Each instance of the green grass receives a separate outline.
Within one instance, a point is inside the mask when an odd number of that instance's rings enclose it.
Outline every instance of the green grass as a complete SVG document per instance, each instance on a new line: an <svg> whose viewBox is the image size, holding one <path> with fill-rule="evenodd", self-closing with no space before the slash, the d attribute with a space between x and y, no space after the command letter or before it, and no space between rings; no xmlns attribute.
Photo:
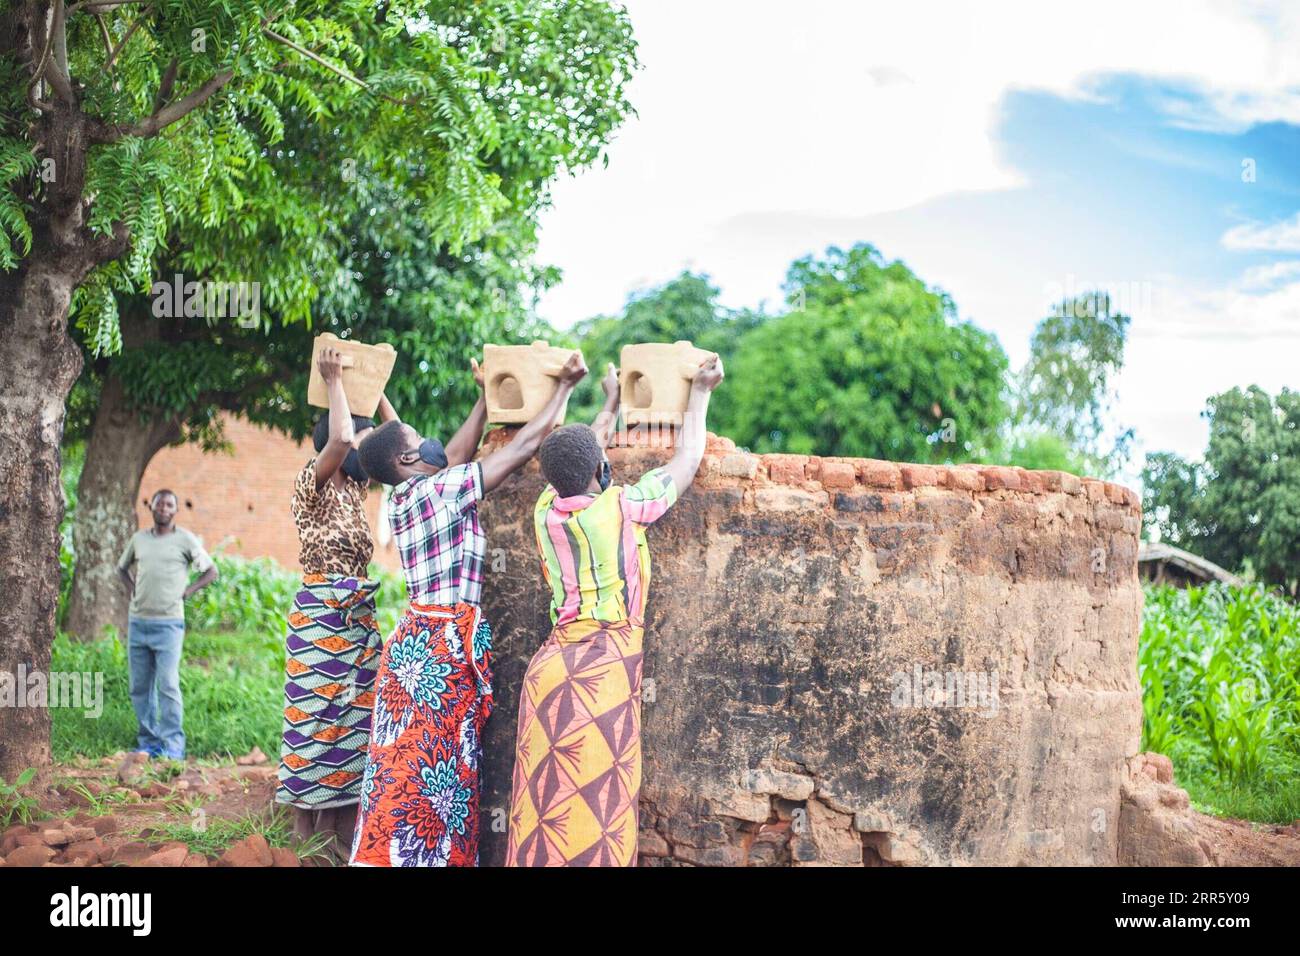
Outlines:
<svg viewBox="0 0 1300 956"><path fill-rule="evenodd" d="M135 792L127 789L109 789L97 794L91 792L84 784L74 783L66 789L81 795L86 803L85 812L92 816L112 815L122 804L137 802L139 798ZM75 815L80 809L68 810L68 816Z"/></svg>
<svg viewBox="0 0 1300 956"><path fill-rule="evenodd" d="M0 778L0 831L16 823L27 824L40 815L39 802L26 790L36 775L36 769L28 768L17 775L15 781L11 784Z"/></svg>
<svg viewBox="0 0 1300 956"><path fill-rule="evenodd" d="M1208 766L1197 767L1192 758L1184 753L1175 760L1181 761L1177 769L1179 785L1187 789L1195 808L1205 813L1275 824L1289 824L1300 819L1300 786L1296 782L1300 777L1300 765L1293 764L1290 770L1280 767L1273 773L1248 785L1227 784Z"/></svg>
<svg viewBox="0 0 1300 956"><path fill-rule="evenodd" d="M1300 818L1300 617L1300 607L1258 588L1235 588L1217 584L1201 588L1148 587L1138 659L1144 695L1143 748L1169 754L1175 765L1177 782L1187 789L1194 804L1207 812L1272 823L1289 823Z"/></svg>
<svg viewBox="0 0 1300 956"><path fill-rule="evenodd" d="M1265 822L1286 824L1300 818L1300 607L1255 588L1237 589L1214 585L1202 589L1148 588L1138 664L1144 691L1143 748L1168 754L1175 762L1177 780L1200 810ZM284 622L298 579L268 560L248 561L218 555L221 578L191 601L181 676L189 751L194 758L224 759L259 747L272 758L279 752L284 668ZM52 740L56 761L103 756L134 747L136 726L128 695L125 648L111 635L85 644L59 637L54 645L52 669L104 674L104 710L97 721L66 708L54 709ZM384 574L379 603L381 632L390 633L406 601L400 578Z"/></svg>
<svg viewBox="0 0 1300 956"><path fill-rule="evenodd" d="M282 646L266 632L188 631L179 675L185 707L184 724L189 754L196 756L240 755L258 746L269 755L278 753L282 717L284 654ZM112 635L85 644L60 636L54 644L52 670L104 673L103 711L98 719L86 719L81 711L59 707L52 711L52 744L55 760L64 761L79 755L99 757L135 748L137 725L129 697L125 647Z"/></svg>
<svg viewBox="0 0 1300 956"><path fill-rule="evenodd" d="M277 805L264 812L246 815L237 819L217 818L204 818L201 826L192 817L150 827L154 831L151 840L161 843L177 841L185 843L191 851L213 858L219 857L233 844L255 833L261 834L271 848L290 848L301 858L326 857L322 850L331 838L328 834L319 834L304 843L299 843L292 833L292 823L288 813Z"/></svg>
<svg viewBox="0 0 1300 956"><path fill-rule="evenodd" d="M300 577L287 571L270 559L263 558L252 560L216 555L215 560L220 573L217 582L195 595L187 605L187 627L197 632L218 632L229 631L265 635L278 646L283 639L285 619L300 583ZM371 571L381 582L378 594L378 621L381 634L390 634L405 606L405 586L401 576L372 566Z"/></svg>
<svg viewBox="0 0 1300 956"><path fill-rule="evenodd" d="M246 753L256 746L273 758L279 752L282 727L285 619L300 579L267 559L251 561L219 555L215 559L221 572L217 582L200 592L187 605L187 630L180 673L188 754L200 758L219 758ZM103 712L98 719L87 719L80 710L53 709L52 744L55 759L63 763L79 756L100 757L135 748L137 723L130 703L124 635L108 635L95 641L78 642L59 635L52 649L52 671L104 674ZM381 573L379 616L381 633L390 633L406 603L404 585L397 575Z"/></svg>

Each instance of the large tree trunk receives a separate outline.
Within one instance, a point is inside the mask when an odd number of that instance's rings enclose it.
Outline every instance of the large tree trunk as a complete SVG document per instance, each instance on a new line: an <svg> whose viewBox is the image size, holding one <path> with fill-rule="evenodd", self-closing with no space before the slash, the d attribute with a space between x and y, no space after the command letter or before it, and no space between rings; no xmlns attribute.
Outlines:
<svg viewBox="0 0 1300 956"><path fill-rule="evenodd" d="M116 569L117 561L137 526L136 502L142 474L158 450L181 435L175 416L147 416L127 406L120 379L110 371L101 390L100 402L87 444L84 464L78 486L77 505L73 520L73 549L77 560L63 630L85 640L99 636L109 624L125 632L128 603Z"/></svg>
<svg viewBox="0 0 1300 956"><path fill-rule="evenodd" d="M0 642L0 680L17 681L20 673L48 675L59 588L59 529L64 510L60 478L60 453L66 398L82 367L81 353L66 331L72 290L84 273L55 257L29 257L18 270L0 277L0 556L0 590L5 602L5 633ZM11 781L26 767L43 768L50 760L50 715L42 699L39 706L0 708L0 777ZM25 679L14 691L27 695Z"/></svg>
<svg viewBox="0 0 1300 956"><path fill-rule="evenodd" d="M110 234L95 234L87 227L88 202L83 198L87 153L93 132L104 124L90 122L79 106L78 90L67 75L62 6L47 21L48 4L29 0L0 7L0 57L11 63L50 66L27 94L36 113L27 112L19 122L30 125L35 155L51 162L54 176L38 190L34 178L8 183L30 208L31 245L18 268L0 275L0 556L0 593L5 603L6 632L0 640L0 681L16 682L19 672L44 674L48 686L50 651L55 633L59 579L59 528L63 515L60 450L67 397L82 367L81 353L67 332L72 293L94 266L118 257L127 249L129 232L125 223L115 223ZM0 776L11 781L26 767L46 768L50 760L50 718L47 706L0 708ZM56 32L50 60L44 58L47 22ZM26 79L26 68L9 81ZM51 93L52 103L38 98Z"/></svg>

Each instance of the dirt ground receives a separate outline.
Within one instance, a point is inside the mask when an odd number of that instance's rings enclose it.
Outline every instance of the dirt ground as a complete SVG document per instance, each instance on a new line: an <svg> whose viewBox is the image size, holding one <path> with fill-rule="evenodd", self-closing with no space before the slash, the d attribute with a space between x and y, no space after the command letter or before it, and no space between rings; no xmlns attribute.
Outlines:
<svg viewBox="0 0 1300 956"><path fill-rule="evenodd" d="M1282 827L1229 818L1220 818L1193 812L1193 821L1199 837L1206 841L1212 849L1219 866L1300 866L1300 820L1289 826Z"/></svg>
<svg viewBox="0 0 1300 956"><path fill-rule="evenodd" d="M0 866L295 866L331 865L325 857L309 853L304 860L287 847L272 847L261 833L268 829L284 831L289 824L273 825L273 814L287 812L273 803L277 769L259 751L228 764L192 761L182 764L130 760L124 755L54 767L32 822L14 824L0 833ZM213 846L223 833L232 834L228 844Z"/></svg>
<svg viewBox="0 0 1300 956"><path fill-rule="evenodd" d="M310 852L303 859L287 847L272 847L258 832L278 810L273 801L277 770L259 750L236 761L225 764L191 761L184 765L134 762L121 755L55 767L39 800L40 809L31 823L11 825L0 834L0 866L333 866L326 856ZM1300 821L1284 827L1204 815L1188 810L1187 817L1219 866L1300 866ZM196 853L189 840L176 839L180 828L221 828L221 821L229 821L233 839L223 846L212 846L215 840L196 841L209 851Z"/></svg>

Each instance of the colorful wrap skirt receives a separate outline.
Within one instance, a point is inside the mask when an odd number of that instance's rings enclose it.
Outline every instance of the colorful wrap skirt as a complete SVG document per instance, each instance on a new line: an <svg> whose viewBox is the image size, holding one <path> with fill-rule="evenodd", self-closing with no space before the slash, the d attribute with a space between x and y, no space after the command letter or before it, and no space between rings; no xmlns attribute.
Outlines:
<svg viewBox="0 0 1300 956"><path fill-rule="evenodd" d="M641 778L640 718L643 626L626 621L608 622L581 619L556 627L532 659L526 671L521 692L506 866L634 866L637 858L638 800Z"/></svg>
<svg viewBox="0 0 1300 956"><path fill-rule="evenodd" d="M412 604L384 647L377 680L373 723L350 862L354 865L387 866L474 866L478 865L481 735L492 708L491 665L491 631L477 606L463 603L452 606Z"/></svg>
<svg viewBox="0 0 1300 956"><path fill-rule="evenodd" d="M358 804L370 730L376 667L382 643L375 619L375 593L380 583L363 578L326 575L306 575L287 621L284 722L276 801L311 810Z"/></svg>

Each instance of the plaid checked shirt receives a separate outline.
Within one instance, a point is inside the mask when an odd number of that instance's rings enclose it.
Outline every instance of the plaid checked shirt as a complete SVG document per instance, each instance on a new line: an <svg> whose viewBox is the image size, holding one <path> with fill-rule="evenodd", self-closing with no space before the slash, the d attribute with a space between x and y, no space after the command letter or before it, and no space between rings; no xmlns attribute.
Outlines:
<svg viewBox="0 0 1300 956"><path fill-rule="evenodd" d="M404 571L410 602L453 606L461 601L478 607L480 601L486 540L479 523L476 506L483 496L482 471L478 461L447 468L435 475L413 477L394 487L389 502L389 519Z"/></svg>

